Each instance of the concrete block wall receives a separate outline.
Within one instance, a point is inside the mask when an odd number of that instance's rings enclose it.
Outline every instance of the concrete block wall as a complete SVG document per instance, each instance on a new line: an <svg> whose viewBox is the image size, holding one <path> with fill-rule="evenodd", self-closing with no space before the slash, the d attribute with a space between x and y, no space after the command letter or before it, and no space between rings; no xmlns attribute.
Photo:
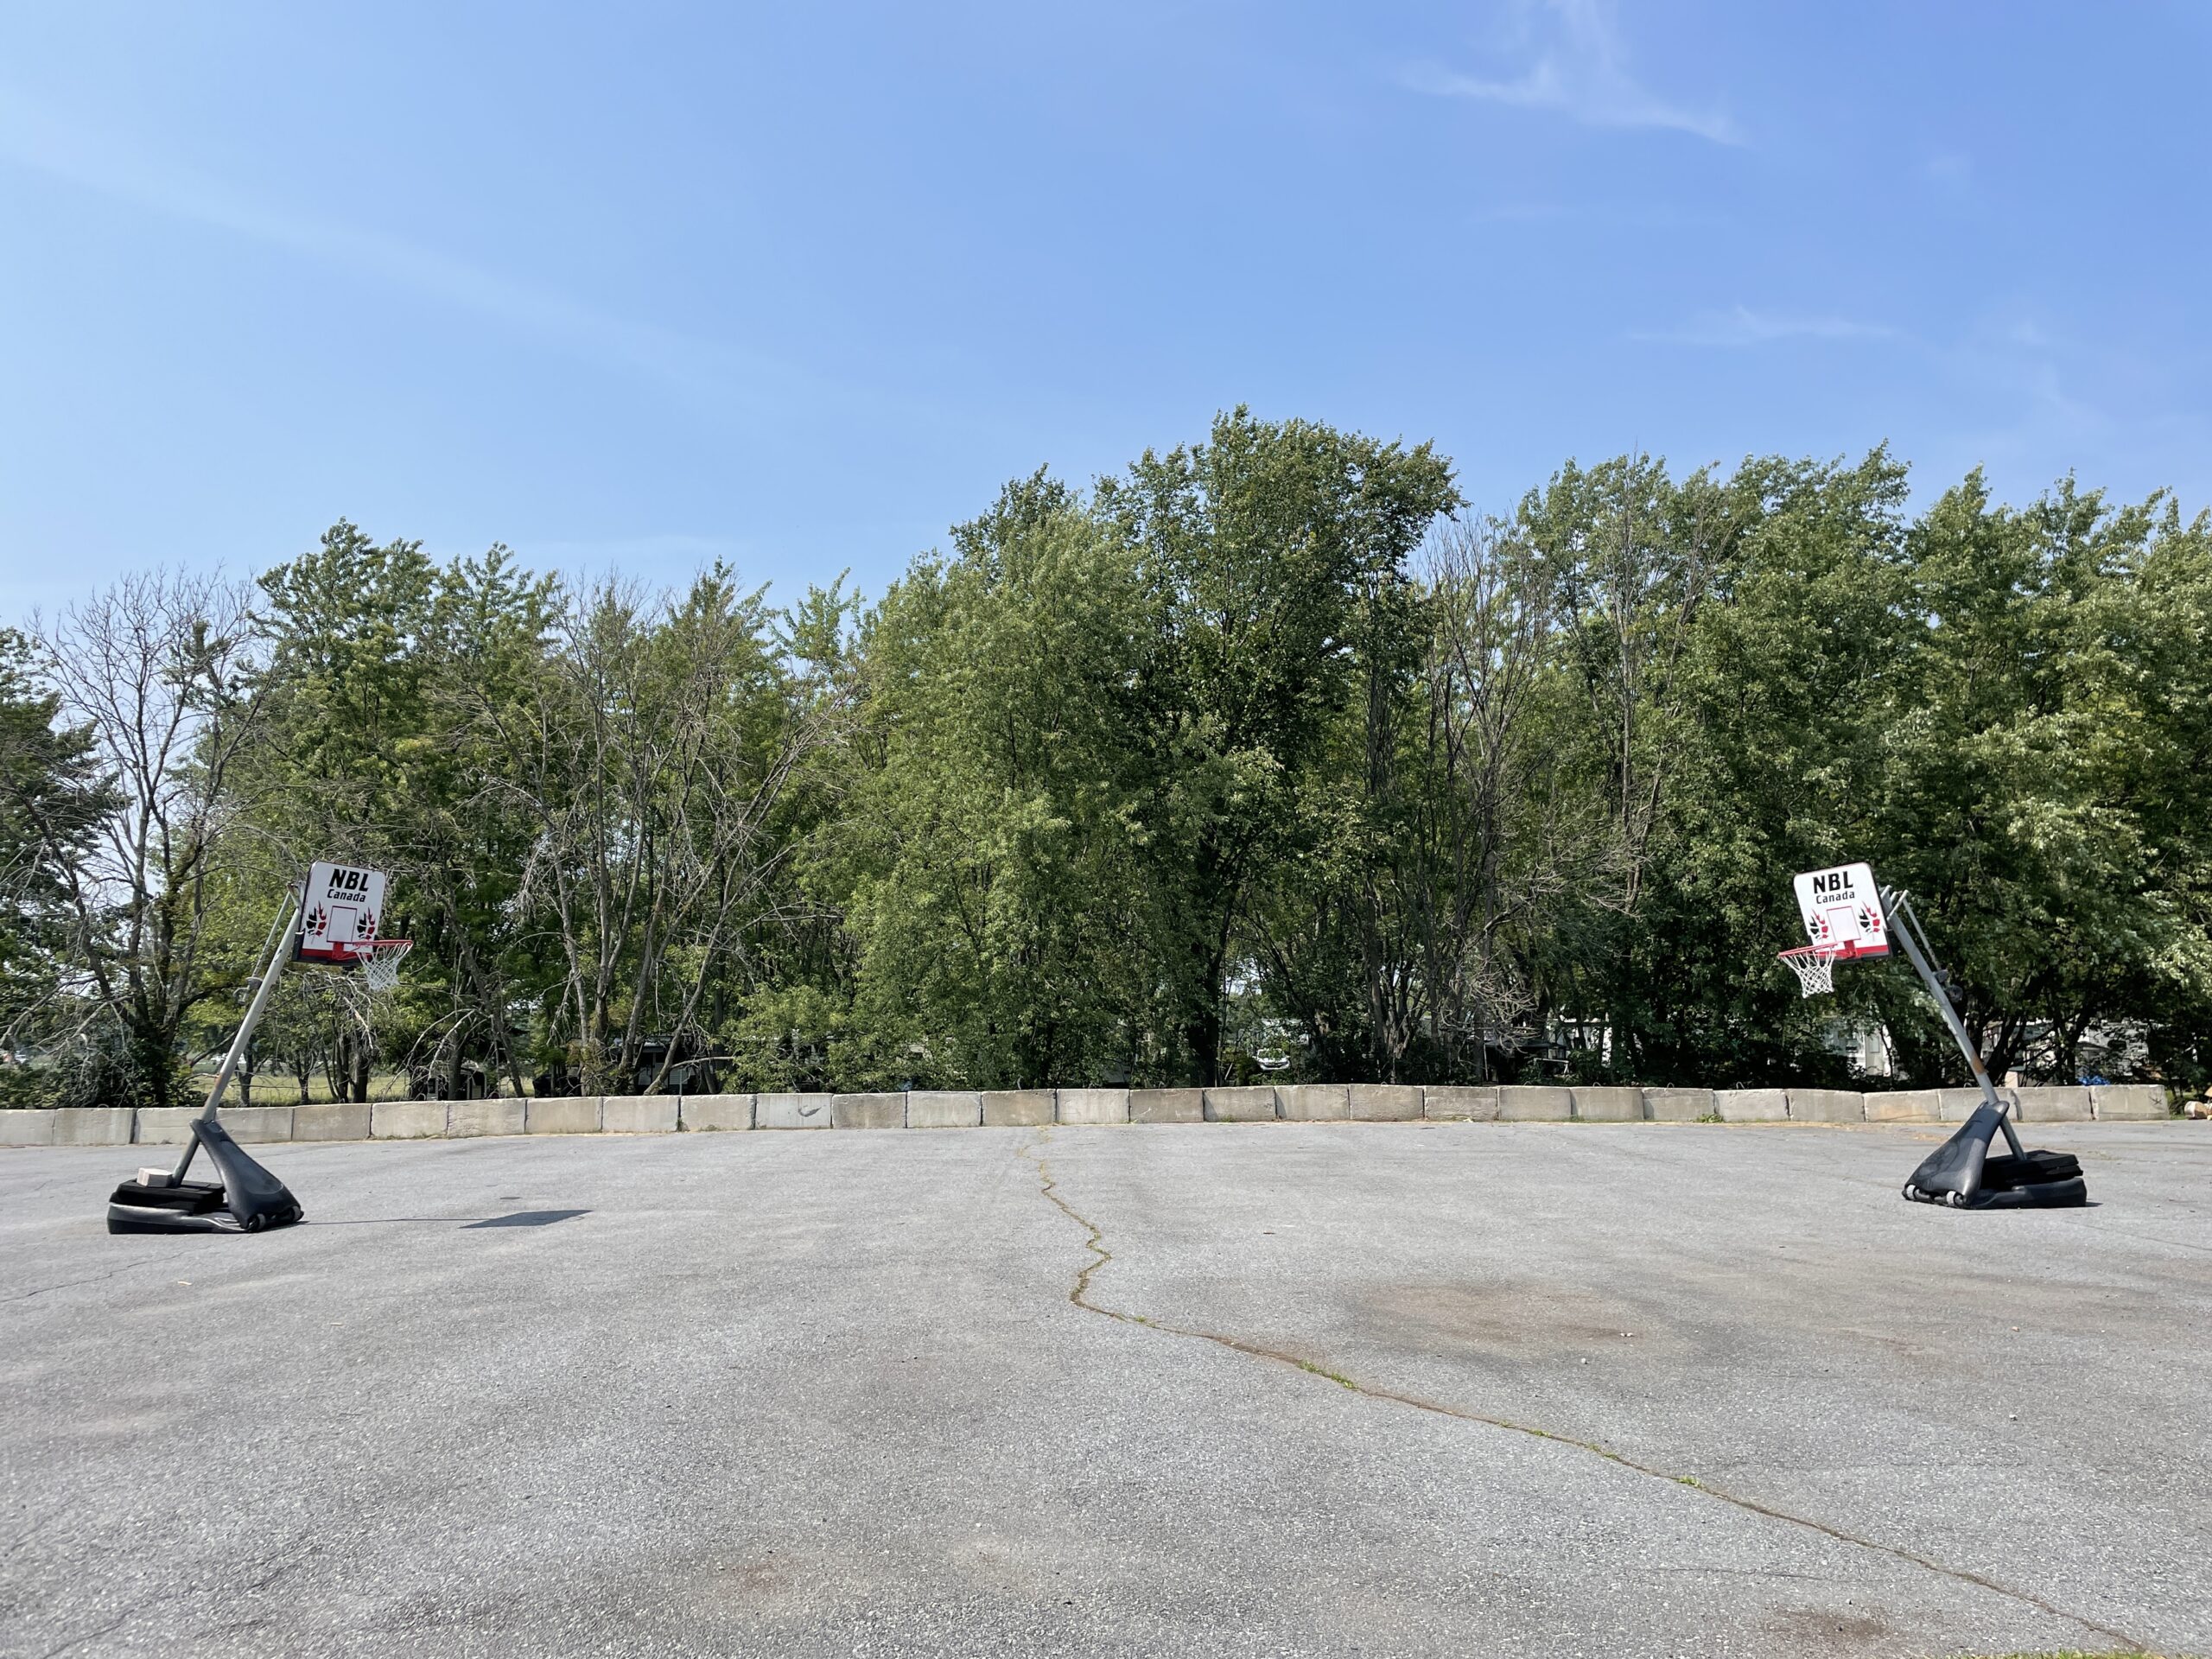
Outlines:
<svg viewBox="0 0 2212 1659"><path fill-rule="evenodd" d="M372 1108L368 1103L334 1103L293 1107L293 1140L297 1141L353 1141L371 1139Z"/></svg>
<svg viewBox="0 0 2212 1659"><path fill-rule="evenodd" d="M2094 1116L2100 1120L2156 1120L2171 1116L2163 1089L2154 1084L2094 1085L2090 1090Z"/></svg>
<svg viewBox="0 0 2212 1659"><path fill-rule="evenodd" d="M762 1129L868 1129L1236 1122L1437 1122L1824 1123L1958 1123L1980 1103L1978 1090L1872 1090L1527 1085L1287 1084L1212 1088L886 1091L842 1094L783 1093L391 1102L228 1108L222 1120L241 1143L588 1134L638 1135ZM181 1145L196 1109L71 1108L0 1111L0 1146ZM2170 1116L2164 1090L2154 1084L2034 1086L2001 1091L2026 1124L2162 1120Z"/></svg>
<svg viewBox="0 0 2212 1659"><path fill-rule="evenodd" d="M1065 1124L1103 1125L1128 1123L1130 1120L1130 1091L1127 1089L1087 1088L1059 1090L1055 1092L1057 1122Z"/></svg>
<svg viewBox="0 0 2212 1659"><path fill-rule="evenodd" d="M1868 1092L1865 1097L1867 1121L1873 1122L1939 1121L1939 1091L1933 1090Z"/></svg>
<svg viewBox="0 0 2212 1659"><path fill-rule="evenodd" d="M1346 1122L1350 1117L1349 1086L1338 1084L1305 1084L1277 1087L1274 1091L1278 1114L1282 1120L1296 1122Z"/></svg>
<svg viewBox="0 0 2212 1659"><path fill-rule="evenodd" d="M1128 1122L1140 1124L1187 1123L1205 1122L1204 1090L1197 1088L1160 1088L1157 1089L1132 1089L1128 1093Z"/></svg>
<svg viewBox="0 0 2212 1659"><path fill-rule="evenodd" d="M1540 1085L1502 1085L1499 1090L1500 1109L1497 1119L1503 1122L1567 1122L1573 1116L1573 1090L1564 1087Z"/></svg>
<svg viewBox="0 0 2212 1659"><path fill-rule="evenodd" d="M1056 1098L1053 1090L985 1090L982 1097L983 1121L985 1127L1041 1127L1055 1122Z"/></svg>
<svg viewBox="0 0 2212 1659"><path fill-rule="evenodd" d="M58 1109L33 1109L0 1112L0 1145L22 1147L47 1147L54 1144L54 1128Z"/></svg>
<svg viewBox="0 0 2212 1659"><path fill-rule="evenodd" d="M910 1091L906 1096L905 1127L911 1128L942 1128L978 1127L982 1123L982 1098L979 1091Z"/></svg>
<svg viewBox="0 0 2212 1659"><path fill-rule="evenodd" d="M371 1136L378 1139L444 1137L448 1131L449 1103L440 1101L377 1102L372 1106Z"/></svg>
<svg viewBox="0 0 2212 1659"><path fill-rule="evenodd" d="M529 1098L524 1103L524 1134L569 1135L601 1132L602 1125L601 1096Z"/></svg>
<svg viewBox="0 0 2212 1659"><path fill-rule="evenodd" d="M837 1093L831 1099L831 1127L841 1129L892 1129L906 1128L904 1113L905 1096L897 1092Z"/></svg>
<svg viewBox="0 0 2212 1659"><path fill-rule="evenodd" d="M1348 1090L1349 1116L1355 1122L1387 1122L1420 1120L1424 1115L1423 1088L1414 1085L1376 1084L1351 1084Z"/></svg>
<svg viewBox="0 0 2212 1659"><path fill-rule="evenodd" d="M679 1098L672 1095L604 1096L601 1102L601 1128L603 1133L632 1135L675 1133L678 1129Z"/></svg>
<svg viewBox="0 0 2212 1659"><path fill-rule="evenodd" d="M1645 1090L1637 1087L1577 1087L1571 1090L1573 1117L1579 1121L1599 1122L1643 1122L1647 1116Z"/></svg>
<svg viewBox="0 0 2212 1659"><path fill-rule="evenodd" d="M1274 1120L1277 1115L1275 1090L1270 1086L1211 1087L1203 1091L1205 1121L1241 1122ZM1062 1091L1063 1102L1068 1091Z"/></svg>
<svg viewBox="0 0 2212 1659"><path fill-rule="evenodd" d="M1999 1092L2011 1095L2016 1107L2016 1115L2023 1122L2088 1122L2094 1117L2088 1087L2025 1086ZM2164 1115L2163 1100L2159 1114Z"/></svg>
<svg viewBox="0 0 2212 1659"><path fill-rule="evenodd" d="M754 1098L754 1127L762 1129L826 1129L832 1127L832 1096L826 1095L779 1092L758 1094Z"/></svg>
<svg viewBox="0 0 2212 1659"><path fill-rule="evenodd" d="M1937 1117L1940 1122L1955 1124L1961 1123L1984 1103L1980 1088L1945 1088L1936 1090L1938 1103Z"/></svg>
<svg viewBox="0 0 2212 1659"><path fill-rule="evenodd" d="M1783 1090L1731 1089L1715 1090L1715 1108L1722 1122L1733 1123L1782 1122L1787 1120L1787 1092Z"/></svg>
<svg viewBox="0 0 2212 1659"><path fill-rule="evenodd" d="M236 1141L244 1144L287 1141L293 1138L293 1107L228 1108L220 1114L222 1123ZM190 1137L190 1122L199 1115L199 1108L141 1109L137 1114L136 1140L143 1145L183 1145Z"/></svg>
<svg viewBox="0 0 2212 1659"><path fill-rule="evenodd" d="M1698 1122L1719 1116L1715 1091L1707 1089L1674 1087L1649 1089L1643 1091L1648 1116L1653 1121L1671 1122Z"/></svg>
<svg viewBox="0 0 2212 1659"><path fill-rule="evenodd" d="M1423 1115L1427 1119L1440 1121L1496 1121L1501 1116L1503 1089L1499 1084L1430 1086L1423 1089Z"/></svg>
<svg viewBox="0 0 2212 1659"><path fill-rule="evenodd" d="M679 1097L678 1128L689 1132L709 1132L749 1130L754 1127L755 1096L750 1094L717 1094L710 1095L683 1095Z"/></svg>
<svg viewBox="0 0 2212 1659"><path fill-rule="evenodd" d="M457 1101L448 1103L447 1135L454 1138L501 1135L517 1135L525 1133L527 1101L518 1096Z"/></svg>
<svg viewBox="0 0 2212 1659"><path fill-rule="evenodd" d="M1859 1091L1793 1088L1786 1091L1787 1115L1790 1121L1832 1123L1859 1123L1866 1122L1866 1096Z"/></svg>

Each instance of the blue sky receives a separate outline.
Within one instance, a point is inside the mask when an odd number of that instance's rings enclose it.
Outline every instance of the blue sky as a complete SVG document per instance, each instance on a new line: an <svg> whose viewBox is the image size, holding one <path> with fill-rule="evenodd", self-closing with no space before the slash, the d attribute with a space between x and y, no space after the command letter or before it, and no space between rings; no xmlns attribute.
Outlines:
<svg viewBox="0 0 2212 1659"><path fill-rule="evenodd" d="M1476 505L1503 511L1561 461L1644 448L1686 467L1760 451L1832 456L1889 441L1927 495L1978 463L2016 501L2068 472L2132 498L2171 486L2190 512L2212 503L2212 6L2170 4L1191 4L859 6L120 5L80 1L0 12L0 618L59 604L128 568L166 563L256 571L304 549L338 516L454 554L504 540L535 565L677 581L717 556L784 594L849 567L868 592L1039 463L1078 480L1202 432L1233 404L1440 443Z"/></svg>

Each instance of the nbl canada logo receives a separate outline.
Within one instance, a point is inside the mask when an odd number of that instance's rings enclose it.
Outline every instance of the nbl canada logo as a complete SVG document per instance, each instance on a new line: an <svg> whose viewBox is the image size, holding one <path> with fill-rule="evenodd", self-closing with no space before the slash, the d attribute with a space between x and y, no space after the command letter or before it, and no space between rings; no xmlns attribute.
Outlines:
<svg viewBox="0 0 2212 1659"><path fill-rule="evenodd" d="M319 862L314 865L301 896L300 950L316 960L348 962L360 959L380 937L379 918L385 887L385 876L373 869Z"/></svg>

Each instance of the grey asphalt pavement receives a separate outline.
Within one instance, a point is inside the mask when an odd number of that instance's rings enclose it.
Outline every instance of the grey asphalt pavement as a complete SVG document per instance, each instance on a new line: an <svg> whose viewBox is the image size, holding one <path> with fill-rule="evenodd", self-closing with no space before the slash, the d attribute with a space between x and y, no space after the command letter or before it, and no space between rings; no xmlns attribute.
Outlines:
<svg viewBox="0 0 2212 1659"><path fill-rule="evenodd" d="M2096 1205L2076 1211L1965 1215L1904 1203L1897 1188L1941 1130L1681 1125L1258 1125L463 1141L256 1148L305 1202L309 1224L264 1236L108 1237L105 1190L139 1160L131 1148L0 1152L0 1655L1927 1655L2046 1649L2212 1650L2212 1132L2195 1125L2051 1125L2029 1138L2081 1153Z"/></svg>

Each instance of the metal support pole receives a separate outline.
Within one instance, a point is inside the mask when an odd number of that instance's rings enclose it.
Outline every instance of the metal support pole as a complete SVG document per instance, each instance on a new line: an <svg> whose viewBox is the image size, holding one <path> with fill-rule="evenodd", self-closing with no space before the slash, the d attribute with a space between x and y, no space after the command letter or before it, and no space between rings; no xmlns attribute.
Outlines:
<svg viewBox="0 0 2212 1659"><path fill-rule="evenodd" d="M1986 1104L1999 1109L2007 1139L2017 1154L2020 1148L2012 1129L2005 1103L1999 1098L1985 1066L1948 994L1935 973L1917 916L1911 909L1909 895L1897 889L1884 889L1881 897L1890 926L1934 1000L1940 1013L1969 1066Z"/></svg>
<svg viewBox="0 0 2212 1659"><path fill-rule="evenodd" d="M220 1101L264 1013L283 966L288 937L288 926L296 911L297 894L288 891L265 946L262 971L251 1001L222 1063L206 1103L195 1122L216 1122ZM181 1182L199 1147L198 1136L188 1135L185 1150L172 1175L172 1180Z"/></svg>

